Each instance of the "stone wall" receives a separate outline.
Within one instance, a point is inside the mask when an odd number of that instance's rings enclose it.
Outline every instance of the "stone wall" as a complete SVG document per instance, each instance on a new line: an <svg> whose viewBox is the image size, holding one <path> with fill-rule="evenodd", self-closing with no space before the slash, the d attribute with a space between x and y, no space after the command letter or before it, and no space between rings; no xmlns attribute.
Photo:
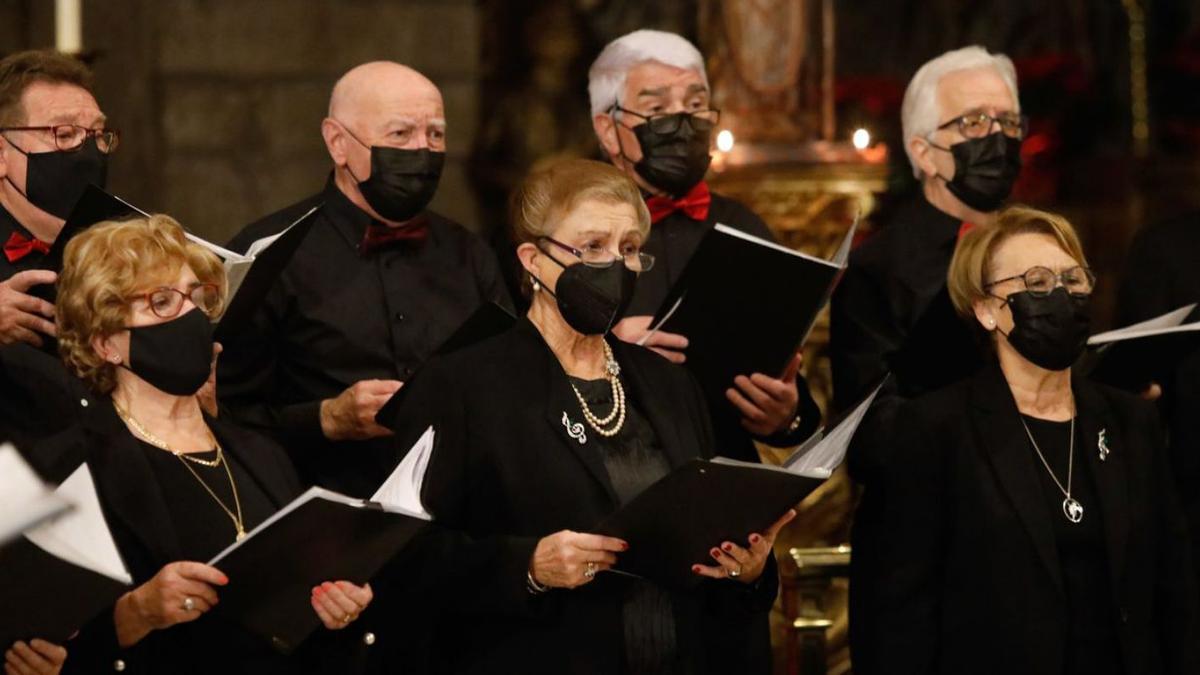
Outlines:
<svg viewBox="0 0 1200 675"><path fill-rule="evenodd" d="M84 0L84 51L93 52L98 97L114 126L123 131L123 146L111 165L110 188L146 208L171 213L196 233L222 243L248 222L321 189L330 168L319 130L333 83L343 72L364 61L387 59L406 63L426 74L442 88L448 121L450 154L434 208L472 228L479 219L464 167L478 118L480 11L472 0ZM52 45L53 2L0 0L0 39L26 40L15 48ZM24 34L8 27L3 19L24 14Z"/></svg>

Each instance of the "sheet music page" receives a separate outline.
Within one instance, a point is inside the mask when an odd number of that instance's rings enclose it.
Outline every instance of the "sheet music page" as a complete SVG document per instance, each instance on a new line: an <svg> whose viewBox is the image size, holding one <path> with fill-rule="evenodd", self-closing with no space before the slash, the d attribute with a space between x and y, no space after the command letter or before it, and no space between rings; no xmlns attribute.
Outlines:
<svg viewBox="0 0 1200 675"><path fill-rule="evenodd" d="M785 468L793 473L816 478L828 478L841 463L858 428L883 385L881 382L871 394L864 399L833 429L820 431L815 434L820 440L814 444L807 442L786 461Z"/></svg>
<svg viewBox="0 0 1200 675"><path fill-rule="evenodd" d="M1195 308L1197 304L1193 303L1154 318L1128 326L1091 336L1088 340L1088 345L1092 346L1125 340L1154 335L1195 330L1200 330L1200 321L1187 324L1183 323Z"/></svg>
<svg viewBox="0 0 1200 675"><path fill-rule="evenodd" d="M421 502L420 497L423 481L434 446L435 434L434 428L430 425L408 452L400 463L372 497L371 501L376 502L392 510L397 510L430 519L430 515Z"/></svg>
<svg viewBox="0 0 1200 675"><path fill-rule="evenodd" d="M52 521L39 526L25 533L27 539L48 553L68 562L130 585L132 579L119 553L103 514L89 468L86 463L81 465L54 492L75 505L74 510Z"/></svg>
<svg viewBox="0 0 1200 675"><path fill-rule="evenodd" d="M46 519L70 508L70 504L52 491L26 462L13 445L6 443L0 446L0 544L8 540Z"/></svg>

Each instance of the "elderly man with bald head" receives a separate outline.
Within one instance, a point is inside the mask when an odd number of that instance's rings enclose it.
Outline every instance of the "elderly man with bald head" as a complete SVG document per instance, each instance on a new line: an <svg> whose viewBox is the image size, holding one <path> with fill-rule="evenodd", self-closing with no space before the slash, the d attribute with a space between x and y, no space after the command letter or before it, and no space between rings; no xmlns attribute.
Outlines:
<svg viewBox="0 0 1200 675"><path fill-rule="evenodd" d="M493 254L477 235L426 208L437 188L447 148L447 131L441 94L432 81L408 67L393 62L371 62L350 70L336 84L320 131L334 168L323 191L246 227L229 245L241 251L256 239L276 233L313 206L321 205L313 226L246 331L224 347L218 374L221 408L245 423L273 433L289 449L305 481L361 497L370 495L397 460L387 431L374 423L374 414L414 371L484 301L510 304Z"/></svg>

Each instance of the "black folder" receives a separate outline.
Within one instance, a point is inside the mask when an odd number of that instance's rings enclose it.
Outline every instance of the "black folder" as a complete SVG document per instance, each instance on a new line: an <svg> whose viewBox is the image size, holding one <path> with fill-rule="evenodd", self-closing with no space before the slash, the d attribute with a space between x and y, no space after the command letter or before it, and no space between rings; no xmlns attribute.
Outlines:
<svg viewBox="0 0 1200 675"><path fill-rule="evenodd" d="M734 377L758 372L778 377L807 336L845 268L853 226L833 262L810 256L718 224L703 239L656 313L651 325L662 330L688 337L687 364L708 391L722 391L733 384Z"/></svg>
<svg viewBox="0 0 1200 675"><path fill-rule="evenodd" d="M1164 383L1170 381L1177 366L1200 349L1200 309L1195 305L1189 305L1142 323L1095 336L1089 340L1090 349L1080 360L1080 370L1096 381L1133 392L1142 392L1153 382ZM1161 324L1156 327L1139 330L1139 326Z"/></svg>
<svg viewBox="0 0 1200 675"><path fill-rule="evenodd" d="M713 460L696 459L679 467L652 485L594 528L597 533L621 538L630 544L629 550L619 555L615 570L651 579L667 587L691 588L704 579L690 570L693 564L714 564L708 551L725 540L747 546L746 537L753 532L761 532L823 483L827 479L797 475L780 468L717 458Z"/></svg>
<svg viewBox="0 0 1200 675"><path fill-rule="evenodd" d="M442 343L433 351L433 356L446 355L500 334L512 327L517 320L509 311L492 301L487 301L482 304ZM376 414L376 422L396 432L398 419L408 386L397 391L380 409ZM410 382L421 374L419 368L410 378Z"/></svg>
<svg viewBox="0 0 1200 675"><path fill-rule="evenodd" d="M125 584L51 555L21 536L0 548L0 569L4 571L5 581L0 586L0 644L5 650L15 641L39 638L61 645L81 627L101 612L112 607L113 603L130 588Z"/></svg>
<svg viewBox="0 0 1200 675"><path fill-rule="evenodd" d="M230 299L224 312L215 328L214 337L216 341L228 340L250 323L253 315L290 261L316 220L314 216L322 205L318 205L308 211L295 221L272 243L256 255L253 262Z"/></svg>
<svg viewBox="0 0 1200 675"><path fill-rule="evenodd" d="M270 642L282 653L290 653L322 624L310 605L311 588L327 580L345 580L358 584L365 583L427 525L429 521L314 487L256 529L240 545L217 556L209 563L223 572L231 581L220 590L220 603L214 608Z"/></svg>

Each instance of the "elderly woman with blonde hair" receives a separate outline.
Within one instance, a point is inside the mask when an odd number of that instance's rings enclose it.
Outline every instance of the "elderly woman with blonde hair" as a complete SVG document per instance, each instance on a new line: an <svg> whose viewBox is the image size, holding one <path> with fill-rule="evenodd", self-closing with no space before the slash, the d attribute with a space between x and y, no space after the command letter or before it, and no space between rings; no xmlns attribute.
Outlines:
<svg viewBox="0 0 1200 675"><path fill-rule="evenodd" d="M994 350L995 362L974 377L908 403L902 411L884 492L888 516L880 537L883 612L873 620L884 628L871 637L872 658L890 673L948 673L1056 675L1176 675L1197 672L1196 600L1186 532L1166 466L1160 428L1153 406L1135 396L1090 382L1071 371L1089 335L1089 304L1095 283L1074 228L1061 216L1022 206L1000 211L993 224L970 230L957 247L947 278L953 305Z"/></svg>
<svg viewBox="0 0 1200 675"><path fill-rule="evenodd" d="M210 375L213 346L212 321L222 313L227 284L220 259L187 239L179 223L164 215L98 224L75 237L66 247L57 301L59 348L65 363L104 401L79 425L48 440L34 452L60 479L85 461L94 478L105 517L134 580L134 587L69 641L66 671L97 672L103 670L156 673L298 672L302 660L285 658L227 618L211 613L229 579L219 570L204 563L297 496L301 489L287 456L270 440L204 414L195 395ZM370 587L337 580L312 588L311 607L328 629L344 629L372 600ZM319 636L311 648L323 658L336 648ZM347 661L338 672L351 670Z"/></svg>

